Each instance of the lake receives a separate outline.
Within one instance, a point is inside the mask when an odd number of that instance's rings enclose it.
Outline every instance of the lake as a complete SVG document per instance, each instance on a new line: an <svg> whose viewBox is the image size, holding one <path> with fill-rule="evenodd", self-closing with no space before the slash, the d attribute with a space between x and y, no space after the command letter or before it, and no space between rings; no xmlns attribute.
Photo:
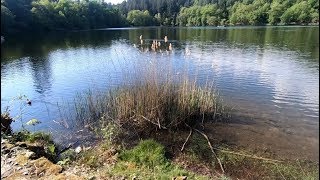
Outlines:
<svg viewBox="0 0 320 180"><path fill-rule="evenodd" d="M92 91L103 91L118 86L127 81L129 72L143 70L147 64L152 64L163 71L170 69L176 74L188 72L189 76L196 78L199 84L211 80L223 99L225 104L232 108L233 119L229 125L217 126L217 134L227 131L233 132L232 141L257 147L277 149L277 152L314 160L318 159L319 153L319 27L305 26L260 27L224 27L220 28L212 27L186 28L164 27L99 29L90 31L58 32L19 35L7 38L1 46L1 107L2 113L8 105L12 116L19 116L13 124L13 128L16 132L28 121L34 117L42 122L35 126L24 126L30 130L39 130L52 132L56 139L64 142L67 138L71 139L74 132L79 130L72 115L72 111L74 100L77 94ZM168 36L168 43L172 43L172 51L167 46L155 52L150 48L152 40L156 39L165 46L163 36ZM26 98L31 99L32 105L28 106L25 102ZM21 100L17 99L21 94L26 96ZM142 45L139 38L141 34L144 41Z"/></svg>

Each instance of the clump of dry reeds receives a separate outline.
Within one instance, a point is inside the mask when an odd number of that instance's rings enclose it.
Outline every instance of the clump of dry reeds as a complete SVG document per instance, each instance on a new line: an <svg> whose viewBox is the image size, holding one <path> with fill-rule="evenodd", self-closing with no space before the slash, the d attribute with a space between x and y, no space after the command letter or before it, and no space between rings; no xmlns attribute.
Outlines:
<svg viewBox="0 0 320 180"><path fill-rule="evenodd" d="M186 80L178 84L168 82L164 83L156 84L156 82L147 82L143 84L139 84L134 86L125 87L112 92L109 95L109 101L106 110L111 117L122 124L129 123L134 124L138 127L145 127L150 123L164 129L169 128L176 128L185 123L192 124L203 121L203 118L211 116L214 119L220 116L224 108L218 104L218 99L210 87L198 87L195 82L191 82Z"/></svg>
<svg viewBox="0 0 320 180"><path fill-rule="evenodd" d="M91 93L76 104L78 111L78 118L81 119L86 120L86 123L92 123L99 122L100 124L106 124L111 121L121 126L133 126L141 130L156 126L160 129L171 129L178 128L186 124L193 125L201 123L205 120L217 120L223 117L224 113L224 108L221 104L219 97L215 93L214 89L208 85L201 87L197 85L195 81L191 81L187 79L180 82L174 82L170 80L167 80L159 82L151 78L152 80L142 82L140 81L133 85L124 85L115 89L110 90L108 93L95 96Z"/></svg>
<svg viewBox="0 0 320 180"><path fill-rule="evenodd" d="M195 79L191 80L188 76L188 73L181 73L178 75L169 69L154 67L144 64L145 67L135 72L128 72L128 82L104 93L97 93L89 92L88 94L79 96L75 104L77 119L82 125L93 124L97 127L102 128L111 122L123 127L133 127L138 131L153 131L155 127L159 129L178 129L182 127L186 127L186 124L192 126L203 123L208 120L215 121L221 120L227 113L219 97L212 84L208 82L204 85L200 86Z"/></svg>

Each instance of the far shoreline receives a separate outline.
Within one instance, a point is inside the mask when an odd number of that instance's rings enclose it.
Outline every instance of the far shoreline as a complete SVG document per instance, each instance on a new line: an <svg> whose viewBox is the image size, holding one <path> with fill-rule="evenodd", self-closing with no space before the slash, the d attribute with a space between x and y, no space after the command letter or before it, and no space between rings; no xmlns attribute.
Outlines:
<svg viewBox="0 0 320 180"><path fill-rule="evenodd" d="M311 23L307 24L286 24L288 25L283 24L273 25L269 24L253 25L232 25L212 26L166 26L162 25L158 26L135 26L115 27L96 28L94 29L57 29L45 30L41 29L37 30L32 30L16 31L5 34L0 35L6 37L14 36L16 35L20 35L37 32L38 33L42 33L63 32L82 32L93 31L114 30L125 30L134 29L155 28L169 28L196 29L227 29L248 28L263 28L263 27L267 28L272 27L272 28L283 27L318 27L319 29L319 23Z"/></svg>

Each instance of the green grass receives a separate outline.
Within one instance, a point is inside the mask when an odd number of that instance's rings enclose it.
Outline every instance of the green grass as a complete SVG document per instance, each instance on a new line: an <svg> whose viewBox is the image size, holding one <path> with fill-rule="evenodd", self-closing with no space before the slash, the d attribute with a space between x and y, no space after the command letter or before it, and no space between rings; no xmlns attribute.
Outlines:
<svg viewBox="0 0 320 180"><path fill-rule="evenodd" d="M138 165L144 165L150 168L151 167L159 166L168 163L167 159L165 157L165 151L164 147L155 141L153 140L144 140L139 143L136 147L130 150L125 151L121 153L120 158L121 160L133 162Z"/></svg>
<svg viewBox="0 0 320 180"><path fill-rule="evenodd" d="M150 139L142 141L136 146L132 149L123 151L119 156L119 160L112 171L112 174L117 175L124 175L129 178L135 177L138 179L171 179L178 176L186 176L190 179L209 179L209 177L201 176L195 174L187 171L178 166L171 163L165 156L165 151L164 146L153 140Z"/></svg>

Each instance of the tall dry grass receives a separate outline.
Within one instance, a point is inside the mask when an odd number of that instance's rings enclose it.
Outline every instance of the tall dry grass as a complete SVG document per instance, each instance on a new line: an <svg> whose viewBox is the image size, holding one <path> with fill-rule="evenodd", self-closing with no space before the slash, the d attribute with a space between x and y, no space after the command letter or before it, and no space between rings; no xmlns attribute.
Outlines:
<svg viewBox="0 0 320 180"><path fill-rule="evenodd" d="M140 68L134 72L127 72L127 82L104 93L95 93L91 91L84 95L79 95L76 99L75 104L77 119L83 125L90 124L101 128L106 126L111 122L123 127L131 126L140 131L153 130L155 126L161 129L173 129L185 127L185 123L192 126L207 121L217 121L225 118L227 114L225 106L223 106L222 100L213 86L212 82L208 82L201 86L197 83L196 78L190 79L186 70L178 76L170 68L165 71L164 68L158 68L155 64L147 65L145 63L144 68Z"/></svg>
<svg viewBox="0 0 320 180"><path fill-rule="evenodd" d="M98 123L103 126L111 121L119 125L131 125L143 129L152 126L157 126L161 129L177 128L186 123L190 125L194 125L209 120L217 121L226 116L225 107L221 103L221 99L216 94L212 86L208 85L202 87L198 86L196 82L186 79L179 83L168 80L164 82L158 82L151 80L144 82L139 82L133 85L126 85L110 90L104 94L95 95L91 92L83 96L79 96L78 100L75 104L77 111L77 118L84 124L89 124Z"/></svg>

